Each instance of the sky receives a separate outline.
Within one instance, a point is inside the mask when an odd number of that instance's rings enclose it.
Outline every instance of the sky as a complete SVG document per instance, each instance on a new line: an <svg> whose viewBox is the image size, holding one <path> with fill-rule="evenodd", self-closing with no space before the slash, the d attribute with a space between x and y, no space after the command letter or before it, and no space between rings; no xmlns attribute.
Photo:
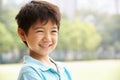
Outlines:
<svg viewBox="0 0 120 80"><path fill-rule="evenodd" d="M116 13L116 5L119 5L118 8L119 6L119 12L120 14L120 0L45 0L48 1L52 2L58 5L59 7L60 5L61 10L63 10L68 6L69 6L68 9L71 9L77 7L79 9L91 9L96 10L102 12L106 12L112 14ZM115 1L118 1L118 4L115 3ZM73 6L70 6L71 5Z"/></svg>
<svg viewBox="0 0 120 80"><path fill-rule="evenodd" d="M111 13L111 14L116 13L116 6L115 1L117 0L77 0L78 2L78 3L77 7L81 9L81 8L88 9L94 9L99 11ZM118 5L119 9L119 14L120 12L120 0L118 0L119 7Z"/></svg>
<svg viewBox="0 0 120 80"><path fill-rule="evenodd" d="M116 13L116 6L115 2L116 0L45 0L46 1L52 2L53 3L59 6L61 10L62 11L66 11L68 9L72 10L73 9L77 7L79 9L85 9L94 10L102 12L106 12L112 14ZM15 1L16 4L21 5L29 1L32 1L30 0L12 0ZM118 5L119 9L119 14L120 12L120 0L117 0L118 2L119 6ZM4 2L5 3L9 1L10 0L3 0Z"/></svg>

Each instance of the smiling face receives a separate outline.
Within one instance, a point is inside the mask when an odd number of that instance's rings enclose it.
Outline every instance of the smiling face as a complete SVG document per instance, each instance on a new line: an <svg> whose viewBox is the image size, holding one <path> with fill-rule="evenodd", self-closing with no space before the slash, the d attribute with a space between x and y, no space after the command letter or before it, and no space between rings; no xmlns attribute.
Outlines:
<svg viewBox="0 0 120 80"><path fill-rule="evenodd" d="M58 38L58 28L56 24L54 24L49 20L46 24L43 25L42 26L40 21L38 21L30 27L30 28L27 35L21 30L23 29L18 29L18 33L22 40L25 41L26 41L27 44L30 51L30 55L35 58L48 56L51 51L53 51L56 46Z"/></svg>

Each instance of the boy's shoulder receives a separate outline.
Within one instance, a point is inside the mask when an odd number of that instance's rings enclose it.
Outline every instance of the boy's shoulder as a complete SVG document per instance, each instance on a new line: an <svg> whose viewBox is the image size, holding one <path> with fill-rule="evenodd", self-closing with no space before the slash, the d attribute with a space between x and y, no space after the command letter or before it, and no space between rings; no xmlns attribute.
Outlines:
<svg viewBox="0 0 120 80"><path fill-rule="evenodd" d="M24 64L21 69L22 72L26 72L35 71L37 68L38 67L30 64Z"/></svg>

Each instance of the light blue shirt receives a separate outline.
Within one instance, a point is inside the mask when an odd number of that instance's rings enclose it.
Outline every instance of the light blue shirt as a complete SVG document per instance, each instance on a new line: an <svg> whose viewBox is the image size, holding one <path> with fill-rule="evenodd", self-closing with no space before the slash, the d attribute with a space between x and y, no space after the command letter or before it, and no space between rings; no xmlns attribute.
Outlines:
<svg viewBox="0 0 120 80"><path fill-rule="evenodd" d="M24 64L22 68L21 67L21 72L20 70L19 76L17 80L72 80L70 73L64 66L59 63L57 63L52 60L52 61L57 67L58 71L57 71L52 68L45 65L41 62L29 56L25 56L24 59Z"/></svg>

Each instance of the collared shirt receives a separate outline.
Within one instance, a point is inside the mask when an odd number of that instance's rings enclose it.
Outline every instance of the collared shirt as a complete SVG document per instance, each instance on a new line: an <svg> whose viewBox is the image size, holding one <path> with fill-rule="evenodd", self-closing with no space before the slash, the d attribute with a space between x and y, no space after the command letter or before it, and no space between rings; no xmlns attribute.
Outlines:
<svg viewBox="0 0 120 80"><path fill-rule="evenodd" d="M52 68L45 65L41 62L29 56L25 56L24 59L24 63L23 67L22 67L20 72L19 75L18 80L72 80L70 72L65 68L67 67L65 67L59 63L54 62L51 58L50 60L56 65L57 68L57 71Z"/></svg>

